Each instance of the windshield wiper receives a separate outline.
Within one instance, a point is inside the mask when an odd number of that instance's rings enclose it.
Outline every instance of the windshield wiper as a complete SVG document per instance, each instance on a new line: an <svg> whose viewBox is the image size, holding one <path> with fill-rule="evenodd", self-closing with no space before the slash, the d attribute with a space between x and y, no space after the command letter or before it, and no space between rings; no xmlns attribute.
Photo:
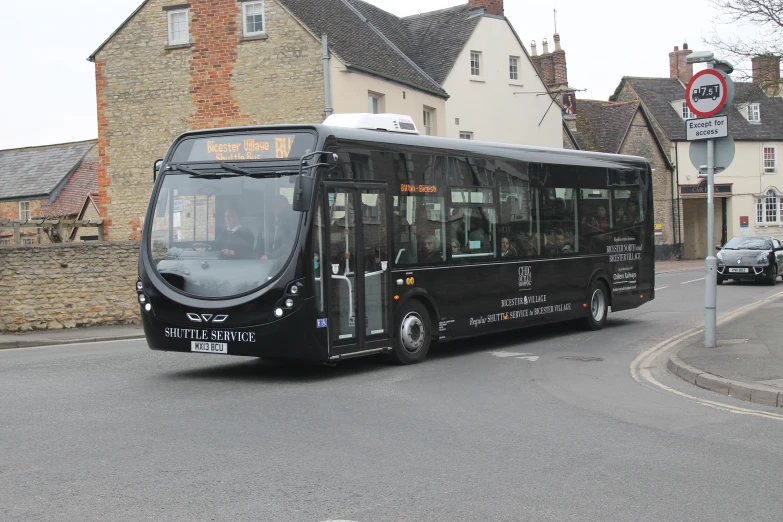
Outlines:
<svg viewBox="0 0 783 522"><path fill-rule="evenodd" d="M235 165L225 163L221 163L220 166L223 169L229 172L245 176L253 176L254 174Z"/></svg>
<svg viewBox="0 0 783 522"><path fill-rule="evenodd" d="M194 177L209 179L219 179L225 177L234 177L239 174L210 173L206 173L197 171L188 167L181 165L170 165L167 170L172 170L181 172L189 174Z"/></svg>
<svg viewBox="0 0 783 522"><path fill-rule="evenodd" d="M169 165L168 170L178 171L189 174L195 177L212 179L216 179L228 177L247 176L245 177L259 178L280 177L288 175L297 175L298 171L291 170L266 172L252 172L232 164L221 163L220 168L228 172L226 173L215 172L209 173L200 172L182 165Z"/></svg>

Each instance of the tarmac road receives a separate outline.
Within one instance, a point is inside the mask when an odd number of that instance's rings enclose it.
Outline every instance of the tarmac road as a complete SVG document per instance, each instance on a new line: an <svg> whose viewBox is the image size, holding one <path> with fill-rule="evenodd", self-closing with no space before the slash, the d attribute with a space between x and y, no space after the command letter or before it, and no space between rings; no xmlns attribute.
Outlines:
<svg viewBox="0 0 783 522"><path fill-rule="evenodd" d="M702 269L658 274L656 300L640 309L610 315L608 327L598 333L551 326L436 347L423 364L407 367L390 366L379 358L350 360L334 368L270 364L251 359L153 352L140 340L0 351L0 520L266 520L281 521L556 520L779 520L783 511L780 481L783 464L783 420L714 408L633 379L628 367L643 351L703 321L704 277ZM783 290L783 286L729 285L718 288L719 315ZM670 390L712 399L717 397L667 373L663 354L645 368ZM722 397L721 402L763 413L781 411Z"/></svg>

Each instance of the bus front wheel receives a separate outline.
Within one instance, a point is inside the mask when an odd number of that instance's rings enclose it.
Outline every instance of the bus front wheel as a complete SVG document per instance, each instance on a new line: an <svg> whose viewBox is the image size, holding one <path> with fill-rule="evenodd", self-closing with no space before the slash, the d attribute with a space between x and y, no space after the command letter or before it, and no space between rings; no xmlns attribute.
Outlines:
<svg viewBox="0 0 783 522"><path fill-rule="evenodd" d="M393 359L400 364L412 364L420 362L426 357L431 341L431 323L428 311L424 305L414 298L404 305L397 316L396 325L396 332L392 354Z"/></svg>
<svg viewBox="0 0 783 522"><path fill-rule="evenodd" d="M594 331L602 329L605 324L608 313L608 293L605 285L600 281L596 281L592 283L588 296L588 317L584 319L583 325L586 329Z"/></svg>

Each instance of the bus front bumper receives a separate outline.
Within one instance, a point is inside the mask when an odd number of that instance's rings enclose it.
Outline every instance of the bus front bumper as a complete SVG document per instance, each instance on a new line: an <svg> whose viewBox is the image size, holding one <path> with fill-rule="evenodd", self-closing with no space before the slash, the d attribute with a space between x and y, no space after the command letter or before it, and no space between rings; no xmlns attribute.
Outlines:
<svg viewBox="0 0 783 522"><path fill-rule="evenodd" d="M148 313L142 311L142 323L149 348L153 350L257 357L268 359L291 359L316 362L329 360L327 350L314 333L315 318L307 322L308 313L300 308L286 317L266 324L240 328L222 327L203 327L165 322L160 320Z"/></svg>

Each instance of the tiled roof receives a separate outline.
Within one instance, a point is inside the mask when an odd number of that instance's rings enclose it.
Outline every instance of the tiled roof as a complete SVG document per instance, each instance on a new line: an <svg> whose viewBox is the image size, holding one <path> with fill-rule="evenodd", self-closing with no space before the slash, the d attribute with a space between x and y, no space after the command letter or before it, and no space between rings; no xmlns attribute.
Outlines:
<svg viewBox="0 0 783 522"><path fill-rule="evenodd" d="M577 131L572 133L579 145L580 149L615 154L619 152L629 127L639 107L639 101L627 102L608 102L593 100L577 100Z"/></svg>
<svg viewBox="0 0 783 522"><path fill-rule="evenodd" d="M90 141L47 146L16 149L0 150L0 200L15 199L30 197L49 197L66 178L79 164L96 142Z"/></svg>
<svg viewBox="0 0 783 522"><path fill-rule="evenodd" d="M52 205L47 208L42 210L41 216L33 216L50 218L77 215L81 210L87 197L91 194L98 192L98 161L94 160L85 160L73 174L60 192Z"/></svg>
<svg viewBox="0 0 783 522"><path fill-rule="evenodd" d="M729 132L735 140L771 141L776 140L783 140L783 99L775 97L767 97L756 84L741 82L735 82L736 93L733 104L724 108L720 113L729 116ZM643 78L627 77L623 80L628 82L652 115L662 127L671 140L683 142L686 138L684 121L679 112L672 107L671 102L685 99L685 88L678 79L662 78ZM761 124L750 123L739 111L737 106L748 101L760 104Z"/></svg>
<svg viewBox="0 0 783 522"><path fill-rule="evenodd" d="M471 13L467 4L455 7L408 17L401 19L409 33L412 46L411 57L438 82L443 83L454 66L457 59L480 21L481 17Z"/></svg>
<svg viewBox="0 0 783 522"><path fill-rule="evenodd" d="M398 19L392 15L358 0L279 0L284 6L316 35L327 33L330 47L349 68L373 74L446 97L446 93L440 84L433 80L416 65L393 40L407 44L402 34L404 30ZM385 26L385 32L380 28Z"/></svg>

